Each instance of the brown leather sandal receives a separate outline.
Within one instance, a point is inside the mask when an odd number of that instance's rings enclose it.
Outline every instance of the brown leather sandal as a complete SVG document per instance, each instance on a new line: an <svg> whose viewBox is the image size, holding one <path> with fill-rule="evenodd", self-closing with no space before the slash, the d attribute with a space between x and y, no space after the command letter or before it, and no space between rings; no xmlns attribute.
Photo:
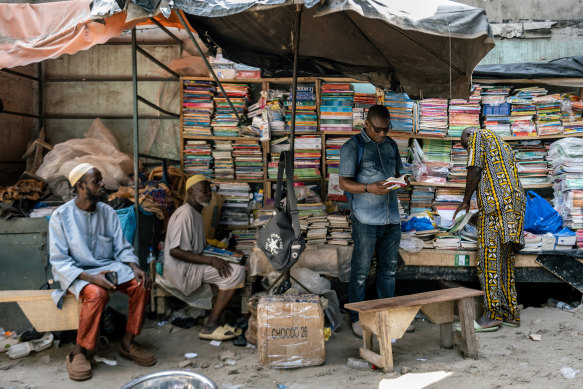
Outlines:
<svg viewBox="0 0 583 389"><path fill-rule="evenodd" d="M77 381L84 381L90 379L92 376L92 371L90 362L87 357L85 353L81 351L72 352L66 357L68 374L70 379Z"/></svg>
<svg viewBox="0 0 583 389"><path fill-rule="evenodd" d="M139 346L135 343L133 343L129 346L129 350L124 349L121 343L118 350L119 355L125 358L133 361L137 364L141 366L150 366L155 365L157 361L152 353Z"/></svg>

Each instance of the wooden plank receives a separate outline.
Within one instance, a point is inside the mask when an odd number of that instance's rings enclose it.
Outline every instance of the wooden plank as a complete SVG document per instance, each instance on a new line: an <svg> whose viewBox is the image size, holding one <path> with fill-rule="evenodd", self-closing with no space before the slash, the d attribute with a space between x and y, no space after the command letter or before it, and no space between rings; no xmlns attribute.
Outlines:
<svg viewBox="0 0 583 389"><path fill-rule="evenodd" d="M369 329L363 328L363 347L368 350L373 350L373 333L368 330Z"/></svg>
<svg viewBox="0 0 583 389"><path fill-rule="evenodd" d="M378 315L379 337L382 332L382 326L387 324L388 322L390 334L392 339L397 339L402 338L410 324L411 324L419 310L420 306L416 306L403 308L393 308L375 313ZM387 311L389 314L388 318L385 324L381 324L381 319L380 314Z"/></svg>
<svg viewBox="0 0 583 389"><path fill-rule="evenodd" d="M448 182L441 184L432 183L424 182L417 182L413 181L409 183L412 186L438 187L457 188L465 188L465 184L461 183L454 183ZM523 185L523 189L535 189L552 188L552 183L547 183L545 184L531 184Z"/></svg>
<svg viewBox="0 0 583 389"><path fill-rule="evenodd" d="M393 359L392 350L391 337L394 336L391 328L392 322L391 318L392 314L388 311L384 311L379 313L379 333L378 340L380 349L380 353L383 363L383 369L385 373L393 371Z"/></svg>
<svg viewBox="0 0 583 389"><path fill-rule="evenodd" d="M51 295L54 290L8 290L4 291L0 291L0 303L7 302L34 301L52 301Z"/></svg>
<svg viewBox="0 0 583 389"><path fill-rule="evenodd" d="M453 324L454 323L450 322L448 323L444 323L440 324L440 346L443 348L449 349L453 348Z"/></svg>
<svg viewBox="0 0 583 389"><path fill-rule="evenodd" d="M421 309L428 317L432 322L436 324L449 323L453 322L454 318L454 300L445 302L428 304L421 307Z"/></svg>
<svg viewBox="0 0 583 389"><path fill-rule="evenodd" d="M571 256L558 254L544 254L538 256L535 260L539 263L547 270L581 292L583 292L583 263Z"/></svg>
<svg viewBox="0 0 583 389"><path fill-rule="evenodd" d="M390 308L399 308L421 306L432 303L436 303L454 300L459 300L463 298L483 295L484 291L462 287L443 290L439 290L402 296L390 298L373 300L355 303L346 304L345 308L359 312L370 312L381 311Z"/></svg>
<svg viewBox="0 0 583 389"><path fill-rule="evenodd" d="M81 308L81 302L71 295L65 295L62 309L57 308L52 299L46 300L34 300L18 301L19 306L35 329L39 332L56 331L73 330L78 328L79 316Z"/></svg>
<svg viewBox="0 0 583 389"><path fill-rule="evenodd" d="M476 359L478 355L477 346L477 341L474 328L475 312L473 299L469 297L458 301L458 305L461 329L462 344L463 352L466 358L471 358Z"/></svg>
<svg viewBox="0 0 583 389"><path fill-rule="evenodd" d="M374 312L361 312L360 314L359 312L359 317L360 323L363 329L367 329L370 332L376 335L378 335L379 331L378 326L378 318L376 313Z"/></svg>
<svg viewBox="0 0 583 389"><path fill-rule="evenodd" d="M378 354L370 350L361 347L360 350L359 348L361 358L365 359L366 360L376 366L382 368L384 367L384 361L381 355Z"/></svg>
<svg viewBox="0 0 583 389"><path fill-rule="evenodd" d="M469 266L473 267L477 266L477 251L465 250L447 250L425 249L415 253L407 252L403 250L399 252L404 261L407 266L455 266L455 257L457 254L470 255ZM541 267L541 265L535 261L537 254L516 254L516 267ZM583 263L583 259L578 260Z"/></svg>

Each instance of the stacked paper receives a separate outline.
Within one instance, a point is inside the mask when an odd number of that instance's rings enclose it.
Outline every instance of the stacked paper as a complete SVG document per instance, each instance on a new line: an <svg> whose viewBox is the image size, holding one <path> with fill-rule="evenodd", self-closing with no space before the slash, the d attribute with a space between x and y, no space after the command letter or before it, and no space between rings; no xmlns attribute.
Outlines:
<svg viewBox="0 0 583 389"><path fill-rule="evenodd" d="M502 137L507 136L511 136L510 108L510 104L505 103L501 103L496 105L483 104L482 109L483 123L485 128L490 130Z"/></svg>
<svg viewBox="0 0 583 389"><path fill-rule="evenodd" d="M495 85L482 85L481 95L482 99L482 104L494 105L498 105L506 102L506 98L509 94L511 88L509 86Z"/></svg>
<svg viewBox="0 0 583 389"><path fill-rule="evenodd" d="M256 230L253 229L249 230L233 230L232 233L236 243L234 249L242 251L245 255L250 255L255 245L256 234Z"/></svg>
<svg viewBox="0 0 583 389"><path fill-rule="evenodd" d="M431 187L427 187L415 186L411 194L410 211L411 216L419 216L423 217L427 216L427 212L432 212L432 205L434 197L435 188Z"/></svg>
<svg viewBox="0 0 583 389"><path fill-rule="evenodd" d="M583 119L582 115L583 109L583 102L578 98L580 97L570 94L564 94L560 97L562 98L561 111L561 116L563 124L565 134L583 132Z"/></svg>
<svg viewBox="0 0 583 389"><path fill-rule="evenodd" d="M419 125L417 133L425 135L431 135L443 137L447 134L448 124L448 113L447 115L448 108L447 99L435 99L434 98L421 100L419 103Z"/></svg>
<svg viewBox="0 0 583 389"><path fill-rule="evenodd" d="M352 243L352 235L350 223L347 217L343 215L327 215L328 225L328 229L329 233L328 238L328 244L337 245L347 245Z"/></svg>
<svg viewBox="0 0 583 389"><path fill-rule="evenodd" d="M351 138L348 137L327 137L326 140L325 161L327 168L327 175L332 173L339 174L340 158L340 150L343 144Z"/></svg>
<svg viewBox="0 0 583 389"><path fill-rule="evenodd" d="M561 103L560 99L553 95L548 96L543 96L535 97L533 101L537 109L537 118L536 127L539 135L555 135L563 133L563 126L561 120Z"/></svg>
<svg viewBox="0 0 583 389"><path fill-rule="evenodd" d="M549 172L548 165L546 160L548 151L548 145L546 146L539 140L533 140L531 141L522 141L511 144L514 151L514 155L517 167L519 179L523 185L538 184L544 184L549 183L548 176Z"/></svg>
<svg viewBox="0 0 583 389"><path fill-rule="evenodd" d="M449 171L448 182L457 183L465 183L467 174L467 161L468 155L467 150L463 148L460 142L454 142L453 147L452 145L450 156L450 160L451 166Z"/></svg>
<svg viewBox="0 0 583 389"><path fill-rule="evenodd" d="M211 148L208 142L203 140L187 140L184 146L184 151L183 155L184 159L184 171L188 176L193 175L201 174L209 178L213 178L213 170L211 167L212 161Z"/></svg>
<svg viewBox="0 0 583 389"><path fill-rule="evenodd" d="M449 104L449 127L447 135L451 137L460 137L464 129L468 127L480 127L480 121L479 119L481 106L479 101L475 99L474 100L452 99Z"/></svg>
<svg viewBox="0 0 583 389"><path fill-rule="evenodd" d="M215 92L215 88L214 83L207 81L203 81L183 80L183 100L182 104L183 114L183 133L187 136L211 136L211 119L214 109L213 97Z"/></svg>

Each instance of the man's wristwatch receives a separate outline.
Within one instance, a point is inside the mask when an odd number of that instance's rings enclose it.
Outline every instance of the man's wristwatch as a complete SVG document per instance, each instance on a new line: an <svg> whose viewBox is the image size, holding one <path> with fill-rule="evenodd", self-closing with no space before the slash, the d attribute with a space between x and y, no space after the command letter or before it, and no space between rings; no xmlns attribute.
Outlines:
<svg viewBox="0 0 583 389"><path fill-rule="evenodd" d="M364 184L364 192L367 193L368 193L367 184Z"/></svg>

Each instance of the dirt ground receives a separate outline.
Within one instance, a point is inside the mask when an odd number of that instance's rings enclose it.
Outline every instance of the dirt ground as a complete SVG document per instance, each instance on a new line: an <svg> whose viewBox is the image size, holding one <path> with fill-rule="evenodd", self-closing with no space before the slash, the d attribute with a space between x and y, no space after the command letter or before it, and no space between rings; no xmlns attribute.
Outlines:
<svg viewBox="0 0 583 389"><path fill-rule="evenodd" d="M55 346L40 353L17 360L10 360L5 353L0 354L0 388L118 388L139 376L159 371L179 369L185 353L198 353L192 365L185 368L203 374L214 380L220 388L279 388L297 389L308 388L458 388L583 388L583 372L570 379L564 378L560 369L566 366L583 371L583 307L570 312L551 308L530 308L521 311L522 325L518 328L503 327L496 332L476 334L480 345L478 360L464 359L457 345L453 350L439 349L439 327L429 322L415 320L416 332L406 334L393 345L395 372L385 374L378 370L364 371L351 369L345 365L349 357L357 357L361 340L355 338L346 323L326 344L326 363L322 366L289 370L276 370L259 366L257 350L234 346L229 340L217 347L198 339L199 326L184 330L169 324L159 328L155 322L147 321L139 341L155 352L158 362L154 367L140 367L117 356L115 343L98 350L99 355L118 360L117 366L108 366L102 363L93 365L93 379L79 384L68 379L64 358L73 346L68 344L59 348ZM234 365L219 366L221 356L236 360ZM540 334L543 340L535 341L529 339L529 334Z"/></svg>

